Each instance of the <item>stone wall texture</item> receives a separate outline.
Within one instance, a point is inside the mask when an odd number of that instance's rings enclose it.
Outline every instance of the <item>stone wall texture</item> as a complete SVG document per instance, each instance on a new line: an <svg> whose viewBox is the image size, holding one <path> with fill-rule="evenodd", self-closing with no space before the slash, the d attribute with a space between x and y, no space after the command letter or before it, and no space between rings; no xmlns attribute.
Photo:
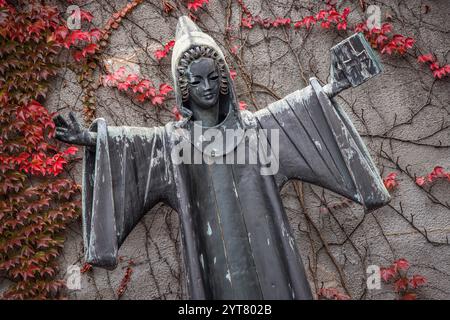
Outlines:
<svg viewBox="0 0 450 320"><path fill-rule="evenodd" d="M431 187L419 188L413 176L424 176L437 166L450 170L450 141L449 137L450 89L449 77L436 81L427 67L418 64L415 57L408 53L403 57L382 55L383 74L356 88L344 91L337 99L347 112L364 139L383 177L392 172L397 173L398 186L392 193L393 201L387 206L366 215L360 207L312 185L299 183L290 183L283 189L282 196L314 294L321 288L336 288L356 299L396 299L392 284L383 284L379 290L369 290L366 285L368 265L389 266L395 259L406 258L411 264L409 275L420 274L427 278L427 285L417 291L419 299L450 299L450 220L449 181L439 181ZM317 77L323 84L329 80L330 47L350 35L351 31L324 30L319 27L296 30L292 28L263 29L257 26L250 30L240 27L241 9L235 0L210 0L208 5L197 12L199 26L214 37L223 49L231 66L237 73L236 84L240 100L246 102L251 110L263 108L280 97L305 86L309 77ZM133 274L122 299L179 299L187 297L181 252L181 243L177 213L161 204L150 211L129 236L119 251L121 262L115 270L109 271L97 268L82 274L81 290L68 291L70 299L118 299L117 290L128 266L132 264ZM123 64L158 84L164 82L172 83L169 57L159 62L154 59L154 52L174 37L177 17L188 12L183 1L172 1L179 6L169 14L163 13L161 0L144 0L111 35L109 46L101 58L114 66ZM450 3L446 0L369 0L360 2L380 6L383 20L391 20L396 32L412 37L417 41L416 48L422 53L433 52L443 62L450 60ZM161 108L141 103L114 88L100 86L96 91L96 116L105 118L110 125L155 126L174 120L170 110L176 104L172 94ZM65 115L72 110L82 119L82 90L73 71L65 68L54 82L46 106ZM244 0L249 9L263 17L291 17L294 21L326 7L322 1L288 0ZM80 220L70 226L61 261L61 277L69 265L84 265L81 225ZM102 26L109 17L127 2L123 0L86 2L85 9L94 13L93 25ZM365 19L359 1L338 1L352 8L348 21L354 23ZM81 183L81 162L72 170L71 175ZM231 53L236 45L238 49L238 55Z"/></svg>

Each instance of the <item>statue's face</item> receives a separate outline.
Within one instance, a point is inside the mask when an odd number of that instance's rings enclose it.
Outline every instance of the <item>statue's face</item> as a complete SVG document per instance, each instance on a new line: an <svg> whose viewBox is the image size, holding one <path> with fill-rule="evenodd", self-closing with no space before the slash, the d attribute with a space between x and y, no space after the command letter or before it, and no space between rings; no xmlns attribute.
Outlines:
<svg viewBox="0 0 450 320"><path fill-rule="evenodd" d="M194 61L188 66L187 72L189 96L192 101L201 108L206 109L216 106L219 96L220 91L219 74L213 59L209 58L201 58Z"/></svg>

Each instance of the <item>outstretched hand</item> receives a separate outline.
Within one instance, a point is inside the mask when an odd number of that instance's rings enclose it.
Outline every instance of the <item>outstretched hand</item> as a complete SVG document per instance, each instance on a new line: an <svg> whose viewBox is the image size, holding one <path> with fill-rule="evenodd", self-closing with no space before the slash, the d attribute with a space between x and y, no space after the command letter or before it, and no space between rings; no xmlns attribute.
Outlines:
<svg viewBox="0 0 450 320"><path fill-rule="evenodd" d="M69 123L61 115L57 115L53 120L56 126L56 138L61 141L71 144L81 145L88 146L95 146L96 142L95 134L90 132L86 129L82 127L72 111L69 114Z"/></svg>

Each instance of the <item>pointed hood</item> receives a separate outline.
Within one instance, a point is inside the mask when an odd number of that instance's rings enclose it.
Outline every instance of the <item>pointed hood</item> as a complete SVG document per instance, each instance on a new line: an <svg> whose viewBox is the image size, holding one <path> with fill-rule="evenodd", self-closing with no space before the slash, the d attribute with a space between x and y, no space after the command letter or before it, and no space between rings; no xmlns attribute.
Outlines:
<svg viewBox="0 0 450 320"><path fill-rule="evenodd" d="M185 120L179 125L184 126L190 120L192 113L187 105L183 104L182 93L180 88L178 67L183 54L190 49L197 46L203 46L208 47L217 52L218 58L223 60L225 64L225 74L228 81L228 95L221 95L220 101L219 112L223 120L217 127L224 126L227 128L236 127L243 127L239 109L239 105L233 82L231 78L229 68L226 62L224 54L212 37L201 31L199 27L187 16L182 16L179 19L176 31L176 41L173 49L171 65L174 82L174 86L176 97L177 107Z"/></svg>

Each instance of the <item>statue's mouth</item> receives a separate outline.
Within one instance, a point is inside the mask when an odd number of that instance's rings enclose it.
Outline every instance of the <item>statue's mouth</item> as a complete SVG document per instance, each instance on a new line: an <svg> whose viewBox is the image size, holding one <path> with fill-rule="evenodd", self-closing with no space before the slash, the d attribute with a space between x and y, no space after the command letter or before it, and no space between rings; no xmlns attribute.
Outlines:
<svg viewBox="0 0 450 320"><path fill-rule="evenodd" d="M215 96L215 94L213 93L208 93L203 96L203 97L208 100L210 100L214 98Z"/></svg>

